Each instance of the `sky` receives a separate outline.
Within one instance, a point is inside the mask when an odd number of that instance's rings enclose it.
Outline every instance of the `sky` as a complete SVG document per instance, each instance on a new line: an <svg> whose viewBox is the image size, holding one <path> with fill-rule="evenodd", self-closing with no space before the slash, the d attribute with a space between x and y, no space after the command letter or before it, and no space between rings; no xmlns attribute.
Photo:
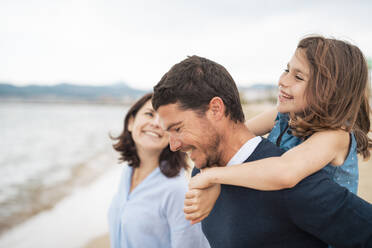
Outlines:
<svg viewBox="0 0 372 248"><path fill-rule="evenodd" d="M258 83L276 84L277 80L293 53L299 40L310 33L346 40L358 46L368 58L372 57L372 30L371 25L372 1L367 0L351 1L341 0L315 1L285 0L186 0L182 1L172 0L131 0L0 0L0 81L17 85L27 85L32 84L51 85L63 82L86 85L107 85L119 82L125 82L134 88L151 89L169 69L173 65L191 55L196 55L208 58L226 67L239 86L248 86Z"/></svg>

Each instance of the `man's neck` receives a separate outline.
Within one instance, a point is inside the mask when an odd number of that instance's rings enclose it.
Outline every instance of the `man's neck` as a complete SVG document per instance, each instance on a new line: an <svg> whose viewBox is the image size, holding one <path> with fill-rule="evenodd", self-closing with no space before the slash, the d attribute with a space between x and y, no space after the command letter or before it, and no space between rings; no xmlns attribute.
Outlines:
<svg viewBox="0 0 372 248"><path fill-rule="evenodd" d="M255 137L256 137L245 125L244 123L233 123L226 128L222 134L221 132L221 141L219 149L221 154L220 161L220 165L225 166L231 159L247 141Z"/></svg>

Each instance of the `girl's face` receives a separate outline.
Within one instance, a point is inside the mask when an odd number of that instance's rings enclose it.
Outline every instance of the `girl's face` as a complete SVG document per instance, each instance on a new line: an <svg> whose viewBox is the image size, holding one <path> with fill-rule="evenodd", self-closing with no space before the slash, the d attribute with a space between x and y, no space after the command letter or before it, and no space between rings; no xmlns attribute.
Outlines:
<svg viewBox="0 0 372 248"><path fill-rule="evenodd" d="M288 112L297 113L303 111L307 105L305 97L305 90L307 86L309 78L310 70L306 57L305 52L301 49L297 49L288 64L286 70L282 74L279 80L279 90L277 106L277 110L282 113L290 113Z"/></svg>
<svg viewBox="0 0 372 248"><path fill-rule="evenodd" d="M159 123L159 118L157 112L153 109L152 104L150 99L145 104L137 113L135 117L130 119L128 125L128 129L131 133L133 139L136 145L137 149L141 150L145 152L161 152L168 144L168 135L160 128Z"/></svg>

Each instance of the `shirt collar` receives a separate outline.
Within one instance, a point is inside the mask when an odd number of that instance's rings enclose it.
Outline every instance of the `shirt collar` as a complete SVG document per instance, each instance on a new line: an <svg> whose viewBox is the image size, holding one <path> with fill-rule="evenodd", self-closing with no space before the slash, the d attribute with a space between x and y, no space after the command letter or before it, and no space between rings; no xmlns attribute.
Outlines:
<svg viewBox="0 0 372 248"><path fill-rule="evenodd" d="M248 140L238 151L231 159L227 164L227 166L239 164L243 163L253 152L258 145L261 141L263 139L259 136L257 136L253 138Z"/></svg>

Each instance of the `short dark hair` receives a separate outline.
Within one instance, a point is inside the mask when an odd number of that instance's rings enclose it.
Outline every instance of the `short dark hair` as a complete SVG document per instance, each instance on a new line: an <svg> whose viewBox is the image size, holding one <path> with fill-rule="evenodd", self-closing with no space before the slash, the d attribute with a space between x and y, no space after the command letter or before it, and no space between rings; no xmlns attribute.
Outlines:
<svg viewBox="0 0 372 248"><path fill-rule="evenodd" d="M135 117L139 110L153 97L153 93L148 93L138 100L128 111L125 117L124 122L123 130L121 134L117 137L113 137L110 135L111 139L119 141L112 146L116 151L120 153L119 162L128 162L128 165L135 168L140 166L140 159L137 152L135 143L132 137L131 133L128 129L128 124L131 117ZM159 166L161 171L164 175L168 177L172 177L177 176L182 168L187 169L188 165L186 161L186 154L179 151L175 152L171 152L169 144L163 150L160 155L159 160Z"/></svg>
<svg viewBox="0 0 372 248"><path fill-rule="evenodd" d="M209 101L214 97L220 97L223 101L226 108L225 115L235 122L245 122L244 116L237 87L232 77L223 66L205 58L199 57L194 55L173 66L162 78L158 84L154 88L154 95L152 99L152 103L155 110L164 105L175 103L179 103L182 109L189 109L196 110L203 115L208 108Z"/></svg>

